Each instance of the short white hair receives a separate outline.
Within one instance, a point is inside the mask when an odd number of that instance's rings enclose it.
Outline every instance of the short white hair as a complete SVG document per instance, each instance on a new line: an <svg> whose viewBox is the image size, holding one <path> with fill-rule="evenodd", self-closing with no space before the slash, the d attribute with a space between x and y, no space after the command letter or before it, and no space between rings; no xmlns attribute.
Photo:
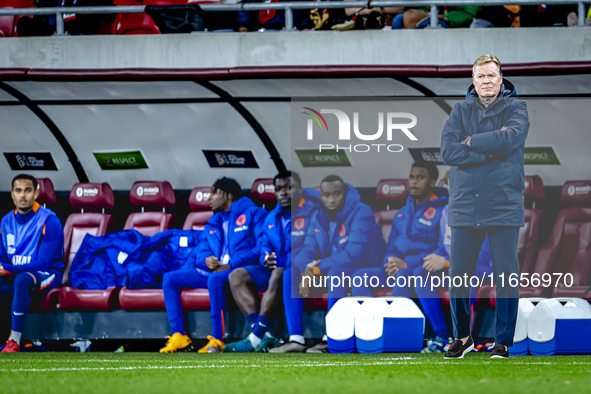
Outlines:
<svg viewBox="0 0 591 394"><path fill-rule="evenodd" d="M496 64L500 75L502 75L502 69L500 60L496 57L496 56L487 54L479 57L474 63L472 69L472 75L474 75L476 66L481 66L488 63L493 62Z"/></svg>

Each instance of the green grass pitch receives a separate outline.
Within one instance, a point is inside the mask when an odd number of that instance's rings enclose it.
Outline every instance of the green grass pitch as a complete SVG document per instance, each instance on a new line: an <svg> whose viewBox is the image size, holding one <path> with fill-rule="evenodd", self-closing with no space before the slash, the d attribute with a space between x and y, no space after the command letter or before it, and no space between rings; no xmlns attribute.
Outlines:
<svg viewBox="0 0 591 394"><path fill-rule="evenodd" d="M591 393L591 356L512 357L508 360L491 360L488 354L471 353L462 360L444 360L442 354L380 354L374 355L352 354L290 354L286 355L264 354L205 354L189 353L169 354L147 353L56 353L49 352L10 355L0 354L0 393L99 393L103 394L120 393L207 393L256 394L321 393L427 393L431 394L450 393L558 393L562 392Z"/></svg>

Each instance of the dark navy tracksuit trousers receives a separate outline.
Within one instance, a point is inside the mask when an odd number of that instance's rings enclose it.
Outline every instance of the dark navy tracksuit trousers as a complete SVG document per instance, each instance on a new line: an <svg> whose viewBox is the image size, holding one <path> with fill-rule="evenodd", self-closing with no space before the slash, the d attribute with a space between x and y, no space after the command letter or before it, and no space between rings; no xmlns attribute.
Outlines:
<svg viewBox="0 0 591 394"><path fill-rule="evenodd" d="M509 276L514 273L519 280L519 266L517 254L519 227L495 227L479 229L466 227L452 227L450 264L449 273L451 277L464 277L465 273L469 278L475 274L478 258L486 233L490 243L491 256L497 293L496 310L495 343L512 347L518 308L519 288L509 286ZM450 291L450 301L455 339L470 336L470 285L454 287L453 282ZM504 273L504 281L499 277ZM484 283L490 283L488 278Z"/></svg>

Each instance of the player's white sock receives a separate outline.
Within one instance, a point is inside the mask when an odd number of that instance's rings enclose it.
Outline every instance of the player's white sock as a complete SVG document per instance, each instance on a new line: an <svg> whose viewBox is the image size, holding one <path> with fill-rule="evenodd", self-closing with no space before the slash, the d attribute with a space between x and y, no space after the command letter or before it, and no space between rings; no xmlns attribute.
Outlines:
<svg viewBox="0 0 591 394"><path fill-rule="evenodd" d="M289 340L289 342L294 342L298 343L302 345L305 345L305 340L303 336L304 335L290 335Z"/></svg>
<svg viewBox="0 0 591 394"><path fill-rule="evenodd" d="M325 334L322 339L322 342L327 342L327 335Z"/></svg>
<svg viewBox="0 0 591 394"><path fill-rule="evenodd" d="M248 337L250 341L254 348L256 348L261 342L261 338L260 338L253 334L255 333L250 333Z"/></svg>
<svg viewBox="0 0 591 394"><path fill-rule="evenodd" d="M19 345L20 345L20 341L21 339L22 333L17 331L11 331L11 332L10 336L8 340L12 340Z"/></svg>

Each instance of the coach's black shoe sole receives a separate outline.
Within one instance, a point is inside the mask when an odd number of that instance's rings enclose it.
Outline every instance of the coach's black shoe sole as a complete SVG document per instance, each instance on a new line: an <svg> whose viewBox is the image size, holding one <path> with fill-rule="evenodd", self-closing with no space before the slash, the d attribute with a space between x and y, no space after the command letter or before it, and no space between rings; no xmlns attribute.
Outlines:
<svg viewBox="0 0 591 394"><path fill-rule="evenodd" d="M464 358L465 354L472 351L474 348L474 344L473 340L471 336L469 336L467 341L463 344L461 340L457 339L453 342L449 350L445 353L444 359L460 359Z"/></svg>
<svg viewBox="0 0 591 394"><path fill-rule="evenodd" d="M509 358L509 354L508 349L506 349L504 345L500 344L496 344L492 352L491 359L507 359Z"/></svg>

